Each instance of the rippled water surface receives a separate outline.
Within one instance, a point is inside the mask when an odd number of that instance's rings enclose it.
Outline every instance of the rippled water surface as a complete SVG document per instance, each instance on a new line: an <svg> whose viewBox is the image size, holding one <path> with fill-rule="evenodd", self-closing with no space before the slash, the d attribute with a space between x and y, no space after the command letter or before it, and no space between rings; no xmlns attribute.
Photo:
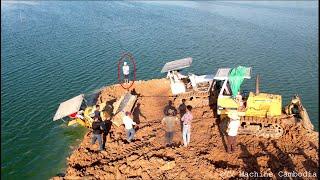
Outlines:
<svg viewBox="0 0 320 180"><path fill-rule="evenodd" d="M80 141L86 130L79 127L68 127L62 122L53 122L52 118L59 103L80 93L91 94L103 86L117 82L117 62L122 52L129 51L135 56L138 68L137 79L159 78L165 76L159 72L166 61L192 56L194 60L192 66L189 70L197 74L213 74L220 67L253 66L253 76L259 73L261 77L260 91L283 94L283 104L287 103L292 95L296 93L300 94L304 103L315 126L318 127L318 86L318 5L317 1L293 2L254 2L250 1L230 2L107 2L66 2L62 1L32 2L13 2L1 1L1 145L1 177L8 179L46 179L64 170L66 157L72 148ZM244 82L243 89L254 90L254 79Z"/></svg>

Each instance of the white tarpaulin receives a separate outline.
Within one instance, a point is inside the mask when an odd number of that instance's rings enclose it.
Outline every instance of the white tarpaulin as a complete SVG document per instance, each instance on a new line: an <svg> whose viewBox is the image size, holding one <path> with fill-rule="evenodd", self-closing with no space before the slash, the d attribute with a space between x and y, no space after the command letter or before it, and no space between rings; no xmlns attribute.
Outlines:
<svg viewBox="0 0 320 180"><path fill-rule="evenodd" d="M199 76L195 75L195 77L194 75L196 83L208 82L213 80L214 76L215 75L211 74L209 75L203 75Z"/></svg>
<svg viewBox="0 0 320 180"><path fill-rule="evenodd" d="M182 59L169 62L167 62L164 66L161 71L161 73L167 72L169 71L182 69L190 66L192 62L192 58L190 57Z"/></svg>
<svg viewBox="0 0 320 180"><path fill-rule="evenodd" d="M58 109L53 119L53 121L55 121L62 118L67 116L73 113L78 112L81 106L82 102L84 98L84 94L81 94L77 96L64 102L60 104Z"/></svg>
<svg viewBox="0 0 320 180"><path fill-rule="evenodd" d="M224 80L229 79L229 75L231 68L219 68L215 76L214 75L214 79L219 80ZM244 78L249 79L251 78L251 74L252 68L251 67L247 68L247 69L245 73Z"/></svg>

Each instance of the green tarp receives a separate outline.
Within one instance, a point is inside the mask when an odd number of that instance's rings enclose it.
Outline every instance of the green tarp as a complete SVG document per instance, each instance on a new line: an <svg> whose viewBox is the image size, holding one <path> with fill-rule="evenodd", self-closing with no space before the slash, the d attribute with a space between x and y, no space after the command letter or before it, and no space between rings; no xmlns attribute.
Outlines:
<svg viewBox="0 0 320 180"><path fill-rule="evenodd" d="M239 66L237 67L232 69L229 75L229 79L230 85L232 92L232 96L235 97L240 89L240 87L244 79L245 74L246 72L249 68L241 66Z"/></svg>

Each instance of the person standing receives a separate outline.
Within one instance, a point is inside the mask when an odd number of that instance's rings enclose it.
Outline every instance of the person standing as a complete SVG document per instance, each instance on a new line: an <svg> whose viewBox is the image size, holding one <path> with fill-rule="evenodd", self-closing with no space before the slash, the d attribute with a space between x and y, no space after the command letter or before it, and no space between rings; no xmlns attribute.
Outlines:
<svg viewBox="0 0 320 180"><path fill-rule="evenodd" d="M238 104L238 110L240 111L244 110L244 105L243 98L240 92L241 91L239 91L236 96L236 100Z"/></svg>
<svg viewBox="0 0 320 180"><path fill-rule="evenodd" d="M101 120L100 108L100 105L96 105L95 108L93 108L90 114L90 117L95 118L93 117L97 116L101 122L102 118Z"/></svg>
<svg viewBox="0 0 320 180"><path fill-rule="evenodd" d="M100 121L98 116L94 116L94 122L92 124L93 133L91 145L95 144L96 140L98 140L99 146L99 151L100 151L104 150L103 146L102 137L101 138L102 132L101 121Z"/></svg>
<svg viewBox="0 0 320 180"><path fill-rule="evenodd" d="M186 107L187 107L185 103L186 101L186 99L182 99L182 104L180 104L178 110L179 108L180 120L180 128L182 133L183 129L183 121L181 121L181 119L186 112Z"/></svg>
<svg viewBox="0 0 320 180"><path fill-rule="evenodd" d="M230 121L227 130L227 135L228 133L227 140L227 152L230 153L234 152L235 150L236 143L236 139L238 132L238 130L240 126L240 118L236 112L233 112L228 115L230 119Z"/></svg>
<svg viewBox="0 0 320 180"><path fill-rule="evenodd" d="M165 116L170 116L168 115L175 116L177 115L177 111L175 107L174 107L172 102L170 99L167 106L165 106L164 111L163 111Z"/></svg>
<svg viewBox="0 0 320 180"><path fill-rule="evenodd" d="M100 112L100 106L98 105L96 105L96 110L95 108L94 115L97 116L98 116L100 121L102 120Z"/></svg>
<svg viewBox="0 0 320 180"><path fill-rule="evenodd" d="M174 111L170 111L172 112L168 112L168 114L164 116L163 120L162 118L162 123L166 128L165 137L166 141L166 145L169 146L172 144L173 137L174 133L174 126L177 121L177 117L174 115Z"/></svg>
<svg viewBox="0 0 320 180"><path fill-rule="evenodd" d="M133 114L132 112L133 117L133 121L138 124L140 124L140 116L144 118L146 121L146 116L143 115L140 108L141 104L138 102L136 106L133 110Z"/></svg>
<svg viewBox="0 0 320 180"><path fill-rule="evenodd" d="M130 70L129 65L128 67L127 62L124 62L124 64L122 68L123 68L124 79L125 83L128 83L129 82L128 77L129 79L129 74Z"/></svg>
<svg viewBox="0 0 320 180"><path fill-rule="evenodd" d="M103 130L102 137L103 146L105 149L107 140L107 136L109 133L111 138L111 131L110 133L111 129L112 123L110 115L107 113L105 113L104 116L105 120L103 121L101 121L101 126Z"/></svg>
<svg viewBox="0 0 320 180"><path fill-rule="evenodd" d="M134 130L133 125L137 125L136 124L132 119L130 116L131 113L130 112L126 112L124 117L123 118L123 123L125 126L126 131L127 135L127 140L129 143L133 140L135 133L135 128Z"/></svg>
<svg viewBox="0 0 320 180"><path fill-rule="evenodd" d="M190 142L191 130L191 123L193 119L193 116L191 112L192 110L192 106L188 105L187 107L187 111L186 112L181 119L181 120L183 123L183 130L182 137L183 135L184 146L186 147L188 146Z"/></svg>

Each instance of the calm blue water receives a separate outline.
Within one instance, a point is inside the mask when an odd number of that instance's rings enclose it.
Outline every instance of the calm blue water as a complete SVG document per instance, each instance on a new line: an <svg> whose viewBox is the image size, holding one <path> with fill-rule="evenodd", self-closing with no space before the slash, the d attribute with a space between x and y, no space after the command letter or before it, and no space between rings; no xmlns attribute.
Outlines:
<svg viewBox="0 0 320 180"><path fill-rule="evenodd" d="M281 2L224 2L73 2L9 2L1 1L1 131L1 177L7 179L46 179L64 170L66 157L73 146L78 144L86 130L79 127L68 127L62 122L53 122L52 118L60 102L82 93L90 94L102 87L117 82L117 62L122 52L129 51L135 56L138 68L137 79L159 78L165 76L159 72L166 61L192 56L194 61L190 71L198 74L212 74L220 67L233 67L240 65L253 67L253 76L259 73L261 77L261 91L282 94L284 105L294 93L300 94L304 103L315 126L318 127L319 104L318 51L318 1L295 2L291 1ZM254 79L244 82L243 89L254 90Z"/></svg>

